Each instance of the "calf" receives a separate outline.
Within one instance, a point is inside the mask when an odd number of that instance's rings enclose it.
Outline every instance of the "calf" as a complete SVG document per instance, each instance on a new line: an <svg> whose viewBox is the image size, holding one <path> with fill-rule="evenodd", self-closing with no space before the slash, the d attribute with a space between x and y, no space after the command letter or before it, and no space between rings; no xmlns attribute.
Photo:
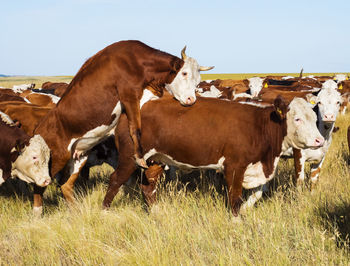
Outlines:
<svg viewBox="0 0 350 266"><path fill-rule="evenodd" d="M17 127L9 117L0 111L0 136L1 134L0 143L0 184L10 177L17 177L22 180L29 183L34 183L38 186L43 187L47 186L51 181L49 174L49 170L48 166L50 157L50 152L48 147L44 140L40 135L36 135L33 137L28 136L24 131Z"/></svg>
<svg viewBox="0 0 350 266"><path fill-rule="evenodd" d="M323 144L323 139L316 127L316 115L312 112L311 108L305 100L296 98L288 106L280 96L274 101L274 105L244 104L210 98L199 98L198 103L188 108L181 107L168 97L162 99L149 102L142 107L142 120L143 124L141 142L145 152L144 159L150 162L163 163L181 168L211 168L223 172L228 186L229 200L234 215L237 215L241 204L241 198L242 188L251 188L263 185L272 178L281 153L290 146L301 148L312 147L316 148ZM128 133L126 118L120 120L116 133L118 137L116 145L119 150L119 163L115 172L111 175L108 189L103 202L103 207L109 207L120 186L125 183L136 168L132 158L132 142Z"/></svg>

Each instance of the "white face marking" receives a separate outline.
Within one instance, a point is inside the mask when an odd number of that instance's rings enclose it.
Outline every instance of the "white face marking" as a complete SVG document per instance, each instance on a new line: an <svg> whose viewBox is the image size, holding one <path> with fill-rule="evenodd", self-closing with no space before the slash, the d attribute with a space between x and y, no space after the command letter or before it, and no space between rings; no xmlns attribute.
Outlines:
<svg viewBox="0 0 350 266"><path fill-rule="evenodd" d="M336 82L333 80L329 80L325 81L322 85L322 89L327 89L331 88L332 89L337 90L338 86Z"/></svg>
<svg viewBox="0 0 350 266"><path fill-rule="evenodd" d="M121 104L122 103L118 102L112 112L110 116L115 115L115 119L113 121L110 125L102 125L95 128L87 132L81 137L77 139L73 138L70 142L67 148L70 152L73 145L77 140L78 142L75 148L75 152L78 154L82 154L89 150L96 145L101 141L114 133L114 129L116 126L119 120L122 111Z"/></svg>
<svg viewBox="0 0 350 266"><path fill-rule="evenodd" d="M6 181L3 179L3 171L0 167L0 185L4 182Z"/></svg>
<svg viewBox="0 0 350 266"><path fill-rule="evenodd" d="M316 120L317 120L315 112L312 110L310 105L304 99L300 98L294 98L289 105L289 110L287 113L287 134L283 142L283 148L284 152L287 148L292 147L301 149L306 148L315 148L319 147L320 143L324 143L324 139L316 126Z"/></svg>
<svg viewBox="0 0 350 266"><path fill-rule="evenodd" d="M337 82L338 83L342 82L343 81L348 79L347 75L343 74L336 74L334 78Z"/></svg>
<svg viewBox="0 0 350 266"><path fill-rule="evenodd" d="M263 87L264 78L257 77L253 77L248 79L249 83L249 86L251 94L253 97L257 97L259 93Z"/></svg>
<svg viewBox="0 0 350 266"><path fill-rule="evenodd" d="M325 122L335 122L337 115L339 112L340 107L342 103L342 98L340 93L336 90L330 87L329 87L322 89L319 93L317 97L317 102L319 111L318 116L319 120Z"/></svg>
<svg viewBox="0 0 350 266"><path fill-rule="evenodd" d="M175 166L181 169L213 169L221 171L224 169L223 164L225 160L225 157L223 156L219 159L217 163L206 165L202 165L196 166L174 160L171 156L167 155L168 154L158 153L154 148L150 150L143 157L146 162L150 157L156 161L158 161L171 166Z"/></svg>
<svg viewBox="0 0 350 266"><path fill-rule="evenodd" d="M222 92L216 88L216 87L212 85L213 86L211 86L209 91L201 92L203 93L199 92L197 93L199 93L201 97L216 98L218 98L222 96Z"/></svg>
<svg viewBox="0 0 350 266"><path fill-rule="evenodd" d="M146 102L154 100L159 99L159 97L153 94L150 90L146 89L143 91L143 95L140 101L140 110L142 107Z"/></svg>
<svg viewBox="0 0 350 266"><path fill-rule="evenodd" d="M49 148L43 138L39 135L36 135L30 139L29 144L21 151L22 153L17 157L16 161L12 163L11 175L16 176L22 180L30 183L34 182L39 186L47 186L51 181L49 174L49 166L50 152Z"/></svg>
<svg viewBox="0 0 350 266"><path fill-rule="evenodd" d="M21 93L26 90L29 89L31 89L33 86L33 84L24 84L20 85L14 85L12 89L15 93Z"/></svg>
<svg viewBox="0 0 350 266"><path fill-rule="evenodd" d="M182 105L189 105L193 104L196 99L195 93L196 87L199 83L201 79L200 74L199 65L195 59L189 57L184 60L184 64L177 74L172 83L164 85L169 93L173 95Z"/></svg>
<svg viewBox="0 0 350 266"><path fill-rule="evenodd" d="M13 126L14 124L13 120L6 114L0 111L0 116L2 121L6 123L8 125L9 125Z"/></svg>

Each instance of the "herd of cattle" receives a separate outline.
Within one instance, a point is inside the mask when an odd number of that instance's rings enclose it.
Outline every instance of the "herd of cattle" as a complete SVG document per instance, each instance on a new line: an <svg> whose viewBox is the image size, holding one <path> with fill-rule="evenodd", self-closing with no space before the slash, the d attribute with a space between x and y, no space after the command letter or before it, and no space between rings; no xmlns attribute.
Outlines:
<svg viewBox="0 0 350 266"><path fill-rule="evenodd" d="M74 201L73 191L75 181L88 165L107 160L114 168L102 206L108 208L121 186L126 183L135 170L142 167L146 177L140 185L147 204L155 202L157 180L168 166L174 166L180 169L213 169L223 173L227 184L229 202L234 216L254 205L261 196L269 181L273 178L280 157L293 157L296 173L294 181L298 184L303 183L305 178L304 168L305 162L312 162L310 180L312 186L316 184L325 155L332 141L332 133L337 130L334 126L338 113L345 113L350 96L350 82L347 75L323 76L293 77L271 76L237 80L224 80L200 81L200 72L214 68L200 66L195 59L186 56L185 48L181 51L182 58L154 49L138 41L121 41L108 46L86 61L69 84L45 82L39 90L32 84L0 89L0 184L13 176L34 185L34 214L41 215L45 188L56 178L67 201ZM242 204L242 189L254 189L254 193ZM350 126L348 127L348 141L350 150Z"/></svg>

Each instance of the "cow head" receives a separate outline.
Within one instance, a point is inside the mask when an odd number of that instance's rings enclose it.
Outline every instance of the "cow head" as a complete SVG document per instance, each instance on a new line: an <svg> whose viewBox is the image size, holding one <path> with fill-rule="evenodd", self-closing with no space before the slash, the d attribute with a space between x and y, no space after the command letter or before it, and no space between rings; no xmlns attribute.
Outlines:
<svg viewBox="0 0 350 266"><path fill-rule="evenodd" d="M50 152L49 148L43 138L39 135L36 135L29 140L29 145L25 146L18 143L14 149L19 153L18 157L12 164L12 170L11 172L12 176L16 176L22 180L29 183L34 183L40 186L44 187L48 185L51 181L49 174L49 166Z"/></svg>
<svg viewBox="0 0 350 266"><path fill-rule="evenodd" d="M322 89L317 96L314 101L317 104L318 108L318 119L324 123L334 123L339 112L340 107L343 101L343 100L340 93L332 87L328 87L323 89Z"/></svg>
<svg viewBox="0 0 350 266"><path fill-rule="evenodd" d="M317 118L315 113L312 109L312 106L305 100L301 98L294 98L288 106L289 110L286 115L287 127L287 134L284 140L285 143L288 147L292 147L300 149L310 148L315 149L323 146L324 142L324 138L320 133L316 125Z"/></svg>
<svg viewBox="0 0 350 266"><path fill-rule="evenodd" d="M328 89L328 88L336 90L338 89L338 87L337 83L333 80L329 79L330 80L326 80L322 85L322 89Z"/></svg>
<svg viewBox="0 0 350 266"><path fill-rule="evenodd" d="M201 79L200 75L200 71L205 71L211 69L215 67L206 67L200 66L195 59L186 56L185 52L186 46L185 46L181 53L184 63L181 69L177 73L174 79L170 84L166 84L165 86L169 93L173 95L181 104L185 106L191 105L196 101L195 90L196 92L196 87L199 83Z"/></svg>
<svg viewBox="0 0 350 266"><path fill-rule="evenodd" d="M263 78L257 77L253 77L248 79L249 83L250 94L251 94L253 98L256 98L263 87L264 83L263 85L265 79Z"/></svg>

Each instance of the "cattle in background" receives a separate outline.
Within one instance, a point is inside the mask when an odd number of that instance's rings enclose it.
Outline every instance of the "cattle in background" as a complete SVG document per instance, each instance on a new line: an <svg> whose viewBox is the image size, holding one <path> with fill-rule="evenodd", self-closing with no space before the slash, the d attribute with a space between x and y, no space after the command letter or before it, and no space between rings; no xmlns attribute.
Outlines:
<svg viewBox="0 0 350 266"><path fill-rule="evenodd" d="M44 82L41 89L35 89L32 91L43 93L55 95L59 97L63 97L62 96L68 87L69 84L64 82L51 82L47 81L49 82Z"/></svg>
<svg viewBox="0 0 350 266"><path fill-rule="evenodd" d="M11 101L22 102L26 102L24 98L19 96L5 93L2 93L0 90L0 102Z"/></svg>
<svg viewBox="0 0 350 266"><path fill-rule="evenodd" d="M241 80L236 80L228 79L222 80L218 79L210 82L204 81L200 83L197 90L200 96L205 97L218 98L223 97L221 98L233 100L235 97L239 97L243 96L248 97L256 97L265 84L265 79L258 77L252 77L252 78Z"/></svg>
<svg viewBox="0 0 350 266"><path fill-rule="evenodd" d="M0 184L2 183L11 177L17 177L22 180L29 183L34 183L38 186L45 187L52 181L49 175L49 166L50 152L48 147L44 140L39 134L32 137L28 136L24 131L17 127L9 117L0 111L0 136L1 134L0 143Z"/></svg>
<svg viewBox="0 0 350 266"><path fill-rule="evenodd" d="M141 123L140 116L140 102L149 100L156 95L161 96L166 88L182 105L191 105L196 101L195 90L196 86L200 81L200 71L208 70L213 67L200 67L195 59L187 57L183 48L182 53L182 59L148 46L138 41L121 41L108 46L86 61L72 80L59 103L41 122L34 132L43 136L51 150L51 175L55 176L63 168L69 177L67 181L61 188L66 199L73 201L73 188L70 184L77 178L80 171L87 159L86 152L112 134L122 112L125 111L129 122L129 132L133 139L135 159L140 165L146 165L140 155L142 150L139 143ZM151 88L152 92L143 90L147 87ZM43 190L37 196L41 198ZM51 129L55 127L55 133Z"/></svg>
<svg viewBox="0 0 350 266"><path fill-rule="evenodd" d="M229 200L233 213L237 216L241 203L242 188L252 188L261 186L272 178L279 158L282 152L290 146L301 148L314 148L322 146L324 140L316 128L316 116L306 101L302 99L295 99L288 105L279 97L275 98L274 105L244 104L210 98L199 98L196 104L187 108L181 107L168 97L149 102L142 108L142 126L141 142L145 152L144 157L148 162L163 163L169 165L175 165L181 168L209 168L224 172L228 188ZM126 120L123 116L116 130L119 159L117 170L111 175L109 186L103 202L103 207L109 207L120 186L125 183L136 168L135 164L132 159L133 150ZM154 192L156 177L147 176L152 189L145 189ZM153 167L145 171L153 171ZM155 169L156 174L161 172Z"/></svg>
<svg viewBox="0 0 350 266"><path fill-rule="evenodd" d="M347 130L347 134L348 148L349 154L350 152L350 125Z"/></svg>
<svg viewBox="0 0 350 266"><path fill-rule="evenodd" d="M316 185L326 153L328 150L332 141L332 133L334 128L334 124L342 102L342 98L339 92L333 89L331 85L329 87L322 89L317 96L310 97L309 100L315 107L314 108L318 118L317 125L318 123L318 128L325 140L323 147L316 149L303 149L300 151L294 149L294 155L296 176L296 184L303 184L305 177L304 171L305 167L305 162L312 162L311 166L310 175L311 186L313 187ZM292 156L292 150L290 149L283 154L287 156Z"/></svg>

